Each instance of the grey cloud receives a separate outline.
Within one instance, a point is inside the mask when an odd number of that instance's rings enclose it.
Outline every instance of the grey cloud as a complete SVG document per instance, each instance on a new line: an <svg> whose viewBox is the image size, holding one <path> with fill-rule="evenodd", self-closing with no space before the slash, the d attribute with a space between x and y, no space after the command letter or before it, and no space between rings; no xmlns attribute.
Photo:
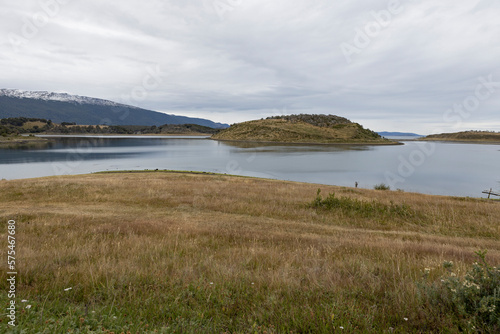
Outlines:
<svg viewBox="0 0 500 334"><path fill-rule="evenodd" d="M118 2L90 0L68 2L16 50L8 39L13 33L22 37L23 24L44 11L36 0L22 2L0 1L3 9L0 15L0 44L3 52L0 58L0 87L62 91L118 101L140 83L150 67L161 68L162 84L149 90L147 99L134 102L141 107L172 113L212 118L217 121L229 122L257 118L282 112L336 113L369 124L397 124L399 131L405 123L408 131L426 132L432 126L455 129L457 124L443 122L443 113L455 103L460 103L474 92L479 78L492 74L499 81L500 3L495 0L482 0L474 3L464 0L422 1L400 0L401 13L391 15L390 22L371 37L367 46L360 47L349 64L341 48L342 43L353 44L357 34L375 20L374 14L388 11L389 1L358 0L339 3L330 1L282 0L270 1L256 0L192 0L150 1L126 0ZM500 88L460 125L500 127Z"/></svg>

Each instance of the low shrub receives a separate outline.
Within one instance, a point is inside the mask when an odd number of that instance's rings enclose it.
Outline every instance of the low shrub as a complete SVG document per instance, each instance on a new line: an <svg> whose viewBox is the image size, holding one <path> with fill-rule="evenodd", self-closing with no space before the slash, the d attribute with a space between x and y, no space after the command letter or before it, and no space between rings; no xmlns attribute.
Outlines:
<svg viewBox="0 0 500 334"><path fill-rule="evenodd" d="M383 183L379 184L378 184L374 186L374 189L377 190L390 190L390 186L387 185Z"/></svg>
<svg viewBox="0 0 500 334"><path fill-rule="evenodd" d="M472 269L463 277L458 277L453 270L453 262L445 261L443 265L447 272L446 276L441 278L438 282L421 284L420 288L432 308L444 310L453 313L462 323L463 330L485 333L500 333L500 267L490 266L485 259L486 251L482 252L476 252L480 260L472 265ZM428 278L428 268L423 276Z"/></svg>
<svg viewBox="0 0 500 334"><path fill-rule="evenodd" d="M330 193L324 200L321 194L321 190L318 188L317 196L311 205L316 208L321 208L329 210L339 209L340 210L347 214L358 215L364 217L385 217L389 216L414 217L416 213L411 207L405 204L394 204L392 201L389 205L374 201L370 202L348 197L336 197L334 193Z"/></svg>

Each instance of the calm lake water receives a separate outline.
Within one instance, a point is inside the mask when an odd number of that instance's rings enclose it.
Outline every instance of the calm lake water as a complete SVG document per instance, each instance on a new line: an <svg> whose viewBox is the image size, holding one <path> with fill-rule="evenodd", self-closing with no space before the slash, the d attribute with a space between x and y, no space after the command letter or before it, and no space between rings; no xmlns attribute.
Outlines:
<svg viewBox="0 0 500 334"><path fill-rule="evenodd" d="M198 137L145 137L57 137L47 147L31 148L0 149L0 179L17 179L56 175L89 173L101 171L159 169L186 170L213 172L353 187L356 181L363 188L373 188L375 184L385 183L396 189L432 194L483 197L482 191L491 188L500 190L500 145L406 141L401 146L311 145L261 145L220 142Z"/></svg>

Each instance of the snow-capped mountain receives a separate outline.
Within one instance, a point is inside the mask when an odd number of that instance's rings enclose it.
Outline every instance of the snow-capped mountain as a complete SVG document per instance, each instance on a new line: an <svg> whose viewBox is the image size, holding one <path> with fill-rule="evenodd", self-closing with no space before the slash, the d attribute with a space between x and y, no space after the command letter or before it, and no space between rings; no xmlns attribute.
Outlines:
<svg viewBox="0 0 500 334"><path fill-rule="evenodd" d="M58 93L43 91L27 91L15 89L0 89L0 96L4 96L8 97L24 99L35 99L47 101L73 102L80 104L91 104L105 106L123 106L125 105L111 101L107 100L88 97L75 95L71 95L66 93ZM126 107L136 108L132 106L128 106Z"/></svg>
<svg viewBox="0 0 500 334"><path fill-rule="evenodd" d="M216 123L206 119L188 117L168 114L144 109L107 100L67 94L42 91L26 91L14 89L0 89L0 118L20 117L48 119L56 123L67 122L74 122L80 125L126 125L159 126L167 124L196 124L216 128L226 128L227 124Z"/></svg>

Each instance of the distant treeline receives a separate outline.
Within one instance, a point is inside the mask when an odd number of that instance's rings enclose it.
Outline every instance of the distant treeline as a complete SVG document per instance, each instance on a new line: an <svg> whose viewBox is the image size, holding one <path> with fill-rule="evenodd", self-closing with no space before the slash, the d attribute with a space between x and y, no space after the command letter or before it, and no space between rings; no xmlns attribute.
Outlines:
<svg viewBox="0 0 500 334"><path fill-rule="evenodd" d="M56 126L49 130L48 132L56 134L79 134L83 133L96 134L187 134L192 133L213 134L219 131L219 130L212 128L194 124L186 124L178 125L168 124L160 126L148 126L122 125L118 126L80 125L62 125Z"/></svg>
<svg viewBox="0 0 500 334"><path fill-rule="evenodd" d="M0 135L4 136L13 135L18 135L24 133L38 134L42 133L51 134L181 134L198 133L210 135L218 132L220 130L209 127L193 124L167 124L160 126L147 126L125 125L116 126L100 125L78 125L73 122L63 122L60 124L55 124L50 120L35 118L28 118L21 117L17 118L8 118L0 120Z"/></svg>

